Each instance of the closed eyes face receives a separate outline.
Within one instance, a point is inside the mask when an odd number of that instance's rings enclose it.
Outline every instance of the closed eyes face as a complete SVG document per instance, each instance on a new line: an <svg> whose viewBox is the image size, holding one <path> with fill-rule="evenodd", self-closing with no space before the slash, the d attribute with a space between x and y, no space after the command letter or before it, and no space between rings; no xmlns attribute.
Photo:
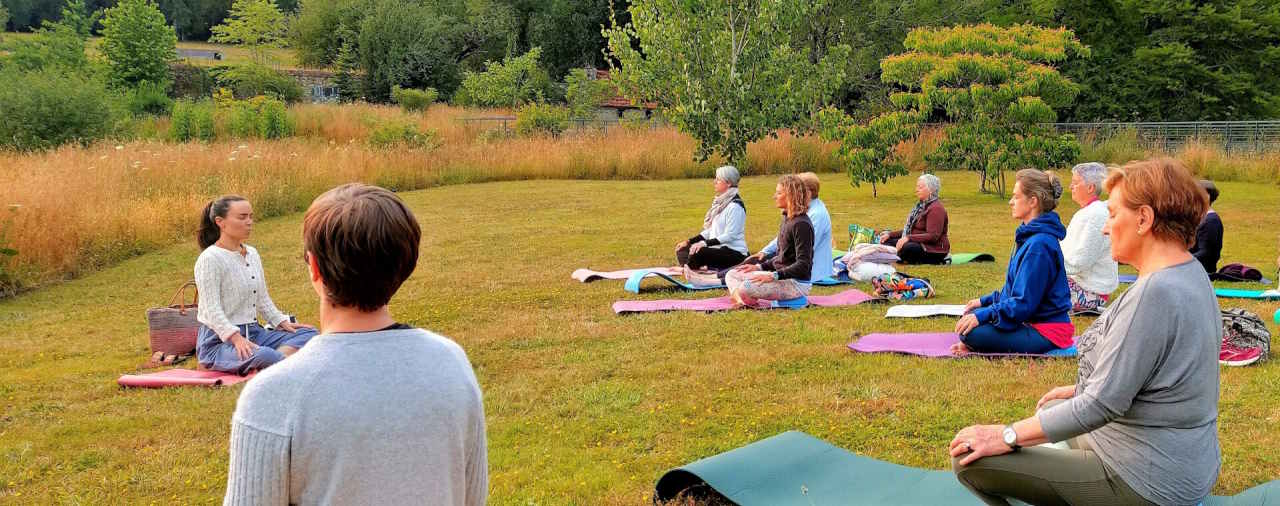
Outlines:
<svg viewBox="0 0 1280 506"><path fill-rule="evenodd" d="M780 209L786 209L786 196L784 192L783 188L780 184L775 187L775 192L773 196L775 201L776 207Z"/></svg>
<svg viewBox="0 0 1280 506"><path fill-rule="evenodd" d="M717 195L721 194L728 190L732 185L728 182L722 179L716 178L714 181L714 188Z"/></svg>
<svg viewBox="0 0 1280 506"><path fill-rule="evenodd" d="M1107 206L1108 210L1108 218L1102 232L1110 237L1112 258L1118 262L1127 263L1132 263L1141 240L1137 232L1140 214L1137 210L1130 209L1123 204L1124 192L1124 183L1119 183L1112 188Z"/></svg>
<svg viewBox="0 0 1280 506"><path fill-rule="evenodd" d="M1028 198L1023 192L1022 186L1020 182L1016 182L1009 202L1012 217L1017 220L1026 222L1032 215L1033 207L1035 203L1034 199Z"/></svg>
<svg viewBox="0 0 1280 506"><path fill-rule="evenodd" d="M915 189L915 194L920 201L925 201L931 196L931 192L927 184L923 181L917 181Z"/></svg>
<svg viewBox="0 0 1280 506"><path fill-rule="evenodd" d="M236 201L231 203L226 216L214 219L224 235L232 239L242 241L247 239L251 235L253 222L253 213L251 205L248 201Z"/></svg>

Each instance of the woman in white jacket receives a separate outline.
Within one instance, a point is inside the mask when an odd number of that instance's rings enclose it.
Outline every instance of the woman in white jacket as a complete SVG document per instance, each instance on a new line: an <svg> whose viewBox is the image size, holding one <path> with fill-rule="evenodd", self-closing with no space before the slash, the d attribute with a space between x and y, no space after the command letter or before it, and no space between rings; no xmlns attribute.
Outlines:
<svg viewBox="0 0 1280 506"><path fill-rule="evenodd" d="M745 239L745 226L746 216L745 205L738 193L738 186L740 179L739 171L734 166L723 166L717 169L714 184L716 195L704 218L703 229L699 234L677 244L675 251L679 264L693 270L706 269L720 271L737 265L747 258L748 252Z"/></svg>
<svg viewBox="0 0 1280 506"><path fill-rule="evenodd" d="M1102 232L1108 217L1107 202L1099 199L1102 185L1107 175L1107 169L1102 163L1090 162L1073 166L1070 188L1071 197L1081 208L1071 219L1061 244L1072 302L1072 313L1096 312L1102 309L1111 294L1118 286L1118 263L1112 258L1110 238Z"/></svg>

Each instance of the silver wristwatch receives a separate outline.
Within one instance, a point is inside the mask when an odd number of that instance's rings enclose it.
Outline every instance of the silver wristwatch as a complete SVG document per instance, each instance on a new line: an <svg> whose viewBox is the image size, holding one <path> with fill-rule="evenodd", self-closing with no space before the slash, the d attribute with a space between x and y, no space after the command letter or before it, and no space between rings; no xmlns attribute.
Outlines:
<svg viewBox="0 0 1280 506"><path fill-rule="evenodd" d="M1017 451L1020 447L1017 443L1017 434L1012 425L1006 425L1002 432L1002 436L1003 442L1013 450Z"/></svg>

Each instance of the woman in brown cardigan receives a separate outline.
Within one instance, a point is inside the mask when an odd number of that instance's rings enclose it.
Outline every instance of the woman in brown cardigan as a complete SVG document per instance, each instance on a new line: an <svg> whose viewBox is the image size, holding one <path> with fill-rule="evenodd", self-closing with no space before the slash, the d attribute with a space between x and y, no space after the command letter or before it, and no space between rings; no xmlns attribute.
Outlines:
<svg viewBox="0 0 1280 506"><path fill-rule="evenodd" d="M923 174L918 178L915 188L915 193L919 200L911 212L903 229L899 231L885 231L880 234L879 240L881 244L895 247L902 262L909 264L944 264L950 250L948 235L948 216L939 198L940 180L932 174Z"/></svg>

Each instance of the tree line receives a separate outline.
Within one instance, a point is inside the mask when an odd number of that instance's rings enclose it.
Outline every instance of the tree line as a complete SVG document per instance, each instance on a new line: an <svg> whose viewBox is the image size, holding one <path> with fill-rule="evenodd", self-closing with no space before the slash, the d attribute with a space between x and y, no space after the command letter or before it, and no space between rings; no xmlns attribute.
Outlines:
<svg viewBox="0 0 1280 506"><path fill-rule="evenodd" d="M833 95L834 105L863 118L894 108L888 97L895 87L881 79L880 59L904 51L903 42L911 29L989 23L1000 27L1022 24L1067 28L1091 51L1091 57L1065 62L1060 71L1082 87L1076 101L1058 112L1062 121L1250 120L1280 117L1280 2L1265 0L1010 0L854 0L836 2L813 0L811 15L787 28L794 49L805 51L813 64L842 44L851 50L840 62L845 79ZM603 29L611 25L611 15L623 26L630 20L629 2L602 0L276 0L277 7L287 15L291 45L305 65L337 65L345 45L351 68L378 74L366 91L371 100L388 100L391 87L434 88L449 100L460 85L465 71L482 71L485 62L523 55L535 47L541 50L539 65L557 82L576 67L607 67ZM160 0L157 5L180 40L207 40L228 13L232 0ZM29 31L59 17L62 0L0 0L9 31ZM117 0L86 0L90 13L113 5Z"/></svg>

